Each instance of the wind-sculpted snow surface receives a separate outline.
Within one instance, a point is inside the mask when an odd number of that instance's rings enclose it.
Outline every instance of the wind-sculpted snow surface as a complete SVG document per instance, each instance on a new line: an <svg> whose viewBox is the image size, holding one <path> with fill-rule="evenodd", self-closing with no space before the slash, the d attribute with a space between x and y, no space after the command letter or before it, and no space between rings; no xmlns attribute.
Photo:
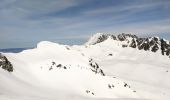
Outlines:
<svg viewBox="0 0 170 100"><path fill-rule="evenodd" d="M52 100L56 99L65 100L77 99L79 100L92 99L123 98L139 98L139 97L134 87L133 90L130 85L125 81L115 77L105 74L100 65L87 55L83 54L82 52L77 50L72 47L66 45L62 45L55 43L45 41L38 43L37 48L26 50L22 52L18 53L2 53L12 64L15 70L11 73L8 72L0 68L0 100Z"/></svg>

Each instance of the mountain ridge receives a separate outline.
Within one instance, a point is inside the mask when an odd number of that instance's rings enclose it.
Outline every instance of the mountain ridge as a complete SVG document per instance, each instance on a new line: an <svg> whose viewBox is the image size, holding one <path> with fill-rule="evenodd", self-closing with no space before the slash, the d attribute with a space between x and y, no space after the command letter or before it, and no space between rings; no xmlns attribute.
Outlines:
<svg viewBox="0 0 170 100"><path fill-rule="evenodd" d="M119 41L122 45L120 45L124 48L126 47L137 48L138 50L142 50L156 52L161 52L162 55L165 55L170 57L170 41L166 40L167 39L160 38L156 36L152 37L141 37L143 38L136 36L138 35L126 34L124 33L116 35L104 33L98 33L94 35L89 39L89 41L84 44L87 45L94 45L102 42L108 39L109 38L115 41Z"/></svg>

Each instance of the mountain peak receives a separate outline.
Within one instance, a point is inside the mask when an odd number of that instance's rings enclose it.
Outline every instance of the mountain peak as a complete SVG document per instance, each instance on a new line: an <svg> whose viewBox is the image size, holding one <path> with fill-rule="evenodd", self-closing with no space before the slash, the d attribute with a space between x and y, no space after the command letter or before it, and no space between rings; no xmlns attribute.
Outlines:
<svg viewBox="0 0 170 100"><path fill-rule="evenodd" d="M42 41L37 44L37 48L41 48L50 47L54 47L59 46L59 44L48 41Z"/></svg>
<svg viewBox="0 0 170 100"><path fill-rule="evenodd" d="M116 36L112 34L102 33L97 33L93 35L86 44L87 45L94 45L98 43L100 43L108 39L109 37L114 40L124 41L129 39L129 38L133 39L131 38L138 38L136 35L128 34L123 33L119 34Z"/></svg>
<svg viewBox="0 0 170 100"><path fill-rule="evenodd" d="M110 35L110 34L101 33L97 33L93 35L86 44L87 45L93 45L104 41L107 40Z"/></svg>

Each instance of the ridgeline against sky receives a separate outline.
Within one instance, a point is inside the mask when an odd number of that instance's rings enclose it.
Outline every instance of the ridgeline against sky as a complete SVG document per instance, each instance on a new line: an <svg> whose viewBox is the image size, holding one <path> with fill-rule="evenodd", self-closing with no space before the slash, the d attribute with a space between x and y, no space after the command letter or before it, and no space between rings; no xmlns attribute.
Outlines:
<svg viewBox="0 0 170 100"><path fill-rule="evenodd" d="M165 38L170 39L170 0L0 0L0 48L26 47L33 47L38 41L45 40L62 43L69 44L79 44L83 43L91 35L98 32L111 33L129 33L141 35L157 35Z"/></svg>

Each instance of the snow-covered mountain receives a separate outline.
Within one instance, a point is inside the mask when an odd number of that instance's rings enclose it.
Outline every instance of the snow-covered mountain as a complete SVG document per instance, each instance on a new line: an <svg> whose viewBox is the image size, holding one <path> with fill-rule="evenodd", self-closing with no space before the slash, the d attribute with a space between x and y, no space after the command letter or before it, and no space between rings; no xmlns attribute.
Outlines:
<svg viewBox="0 0 170 100"><path fill-rule="evenodd" d="M116 41L120 41L117 44L123 47L129 47L136 48L140 50L150 51L155 52L161 52L163 56L164 55L170 56L170 41L166 40L162 38L162 39L158 37L151 37L141 38L135 35L122 33L123 34L118 34L117 36L110 34L98 33L96 34L90 38L90 40L85 44L88 45L92 45L103 42L104 41L108 39L108 38L112 39Z"/></svg>
<svg viewBox="0 0 170 100"><path fill-rule="evenodd" d="M156 37L148 38L138 38L137 36L128 34L121 34L116 36L109 34L98 33L90 38L90 40L84 45L75 45L73 46L63 45L46 41L38 43L36 48L32 49L25 50L19 53L0 53L0 100L57 100L55 99L66 100L70 99L77 100L96 100L104 100L111 99L115 98L123 100L132 100L136 99L138 100L149 99L170 100L170 72L169 74L170 66L170 60L168 56L162 56L161 52L164 48L165 55L169 49L169 43L167 40ZM156 44L159 49L153 49L157 51L152 50ZM163 44L165 46L163 49ZM162 40L164 41L162 44Z"/></svg>
<svg viewBox="0 0 170 100"><path fill-rule="evenodd" d="M3 69L0 70L0 80L1 78L0 87L0 92L3 94L0 97L1 100L4 95L11 96L15 96L30 95L33 93L28 93L30 87L38 88L50 91L56 91L56 98L60 99L57 95L59 91L63 91L69 94L77 96L97 98L133 98L137 98L138 96L134 90L124 81L118 78L111 76L106 75L97 63L91 58L76 50L72 49L72 47L55 43L45 41L38 43L37 48L26 50L22 52L18 53L5 53L1 54L0 60L0 65ZM3 66L10 66L13 70L8 71L8 67ZM13 98L18 100L20 97ZM6 87L3 87L5 83ZM37 95L41 97L43 95ZM19 92L16 90L20 90ZM18 86L15 85L22 85ZM54 97L54 95L51 96Z"/></svg>

